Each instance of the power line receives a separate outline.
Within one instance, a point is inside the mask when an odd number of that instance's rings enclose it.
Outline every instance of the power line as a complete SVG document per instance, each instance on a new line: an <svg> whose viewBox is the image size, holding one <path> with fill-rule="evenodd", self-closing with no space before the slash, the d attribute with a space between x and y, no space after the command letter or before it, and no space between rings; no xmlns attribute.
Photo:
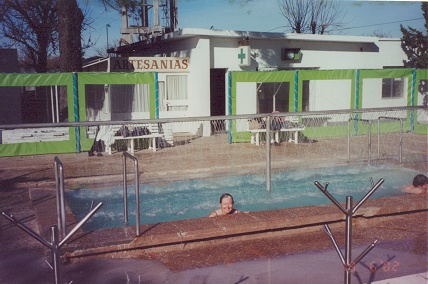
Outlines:
<svg viewBox="0 0 428 284"><path fill-rule="evenodd" d="M331 30L329 31L339 31L355 29L362 28L377 26L385 25L390 24L401 23L418 20L425 19L421 17L422 18L416 18L412 19L402 20L390 22L380 23L368 25L352 27L348 28L343 28ZM281 28L291 28L291 26L279 26L266 31L269 32Z"/></svg>
<svg viewBox="0 0 428 284"><path fill-rule="evenodd" d="M400 23L412 21L424 19L422 18L423 17L419 18L404 20L397 21L382 23L374 24L361 26L348 28L344 28L332 30L329 31L338 31L354 29L370 27L377 26L385 25L390 24Z"/></svg>

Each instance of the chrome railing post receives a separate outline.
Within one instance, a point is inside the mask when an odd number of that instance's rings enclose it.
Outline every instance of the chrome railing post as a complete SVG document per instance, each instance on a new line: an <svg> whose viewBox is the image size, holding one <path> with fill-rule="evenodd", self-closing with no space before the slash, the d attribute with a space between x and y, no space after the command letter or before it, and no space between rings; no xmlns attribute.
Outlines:
<svg viewBox="0 0 428 284"><path fill-rule="evenodd" d="M352 253L352 217L363 203L377 190L384 181L384 179L380 179L377 184L372 184L372 188L353 208L352 201L353 203L352 196L346 196L346 209L327 191L328 184L327 182L325 187L323 186L316 180L314 184L344 213L346 218L345 221L346 230L345 234L345 257L342 253L328 225L326 223L324 226L324 230L330 238L345 268L344 281L345 284L351 284L351 271L362 258L373 249L377 241L376 240L368 247L353 261L351 261Z"/></svg>
<svg viewBox="0 0 428 284"><path fill-rule="evenodd" d="M136 205L135 203L136 209L136 236L140 236L140 220L139 187L139 181L138 166L138 162L137 158L125 151L123 153L123 187L124 198L125 216L125 224L127 224L128 220L127 198L127 179L126 162L126 158L130 158L134 163L135 181L135 185Z"/></svg>
<svg viewBox="0 0 428 284"><path fill-rule="evenodd" d="M368 165L371 165L371 121L367 121L369 120L365 121L368 123Z"/></svg>
<svg viewBox="0 0 428 284"><path fill-rule="evenodd" d="M128 209L127 192L127 177L126 179L127 173L126 160L126 156L127 155L123 154L123 190L124 208L124 224L127 225L128 223Z"/></svg>
<svg viewBox="0 0 428 284"><path fill-rule="evenodd" d="M72 230L71 232L60 241L59 242L60 236L59 237L58 227L55 225L51 226L51 244L35 232L19 221L15 219L14 215L7 214L6 212L2 212L2 215L36 240L51 250L52 254L53 266L50 267L54 270L54 284L61 284L60 249L89 218L93 216L96 212L102 205L103 205L101 201L96 207L87 214L85 218L80 221Z"/></svg>
<svg viewBox="0 0 428 284"><path fill-rule="evenodd" d="M66 223L65 216L64 187L64 174L63 165L59 158L57 156L54 158L55 172L56 189L57 195L57 209L58 227L61 231L62 237L66 237Z"/></svg>
<svg viewBox="0 0 428 284"><path fill-rule="evenodd" d="M271 190L271 135L270 131L271 127L271 117L267 116L265 120L266 122L266 189L269 193Z"/></svg>
<svg viewBox="0 0 428 284"><path fill-rule="evenodd" d="M61 283L61 276L60 261L60 257L59 236L59 231L57 226L51 226L51 244L52 258L54 274L54 283Z"/></svg>

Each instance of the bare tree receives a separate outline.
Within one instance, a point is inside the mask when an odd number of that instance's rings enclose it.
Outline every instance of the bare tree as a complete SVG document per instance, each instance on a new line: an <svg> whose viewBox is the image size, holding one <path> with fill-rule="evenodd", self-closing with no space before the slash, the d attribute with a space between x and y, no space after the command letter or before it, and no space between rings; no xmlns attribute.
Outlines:
<svg viewBox="0 0 428 284"><path fill-rule="evenodd" d="M60 72L77 72L82 70L82 55L81 32L84 19L83 13L77 4L76 0L57 0L59 34L60 62Z"/></svg>
<svg viewBox="0 0 428 284"><path fill-rule="evenodd" d="M345 25L344 18L346 15L340 3L333 0L278 0L279 9L281 14L285 17L292 31L296 33L301 33L324 34L329 32L329 30L336 29Z"/></svg>
<svg viewBox="0 0 428 284"><path fill-rule="evenodd" d="M386 32L379 29L377 29L372 32L373 33L366 35L369 36L381 38L390 38L392 37L390 32Z"/></svg>
<svg viewBox="0 0 428 284"><path fill-rule="evenodd" d="M2 45L10 47L15 46L21 51L21 58L27 59L29 67L33 68L39 73L43 73L47 72L47 59L57 52L58 33L57 26L57 16L55 4L55 0L34 1L32 0L2 0L0 3L0 21L1 29L0 34L3 39L8 38L8 41L3 40Z"/></svg>

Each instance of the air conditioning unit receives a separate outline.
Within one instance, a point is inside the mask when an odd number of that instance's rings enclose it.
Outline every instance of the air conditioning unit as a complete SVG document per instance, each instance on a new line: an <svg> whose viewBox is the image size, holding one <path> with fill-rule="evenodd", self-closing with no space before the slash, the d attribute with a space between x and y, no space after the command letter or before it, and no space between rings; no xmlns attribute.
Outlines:
<svg viewBox="0 0 428 284"><path fill-rule="evenodd" d="M297 61L301 59L301 49L299 48L285 48L281 49L281 60L290 61Z"/></svg>

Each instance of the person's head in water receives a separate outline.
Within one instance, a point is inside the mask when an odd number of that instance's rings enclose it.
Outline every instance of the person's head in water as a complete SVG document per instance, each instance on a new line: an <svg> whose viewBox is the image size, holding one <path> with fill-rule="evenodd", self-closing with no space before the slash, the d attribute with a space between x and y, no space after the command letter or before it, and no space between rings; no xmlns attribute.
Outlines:
<svg viewBox="0 0 428 284"><path fill-rule="evenodd" d="M234 209L234 200L231 194L227 193L223 193L225 194L222 194L219 201L220 207L220 208L212 212L209 216L210 217L220 216L230 214L236 213L240 213L240 211L236 209Z"/></svg>
<svg viewBox="0 0 428 284"><path fill-rule="evenodd" d="M419 174L415 176L413 180L413 186L416 187L425 187L423 186L428 185L428 177L422 174Z"/></svg>
<svg viewBox="0 0 428 284"><path fill-rule="evenodd" d="M221 209L224 214L228 214L233 210L234 202L232 195L228 193L224 193L220 198L220 207Z"/></svg>
<svg viewBox="0 0 428 284"><path fill-rule="evenodd" d="M420 194L427 193L428 191L428 177L422 174L419 174L414 177L412 184L409 184L403 187L402 190L404 192L409 193Z"/></svg>

